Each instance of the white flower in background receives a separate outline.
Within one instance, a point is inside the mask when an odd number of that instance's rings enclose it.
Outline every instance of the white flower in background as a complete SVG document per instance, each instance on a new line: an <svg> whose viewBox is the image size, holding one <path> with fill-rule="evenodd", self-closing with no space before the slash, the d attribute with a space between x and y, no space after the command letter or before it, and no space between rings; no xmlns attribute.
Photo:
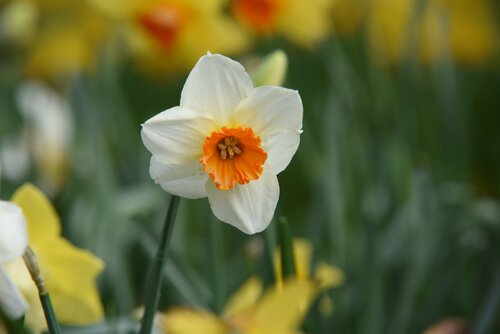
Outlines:
<svg viewBox="0 0 500 334"><path fill-rule="evenodd" d="M11 136L5 136L1 138L0 151L0 162L2 165L2 176L12 181L17 182L25 178L29 171L31 166L29 151L25 141L22 140L22 136L16 135Z"/></svg>
<svg viewBox="0 0 500 334"><path fill-rule="evenodd" d="M248 234L260 232L270 224L279 196L279 185L276 175L286 168L298 148L302 124L302 103L298 92L281 87L267 86L254 88L251 79L240 64L224 56L207 54L200 59L189 75L183 89L179 106L166 110L148 120L143 126L141 133L144 144L152 154L150 169L151 177L167 191L173 194L189 198L201 198L207 196L215 216Z"/></svg>
<svg viewBox="0 0 500 334"><path fill-rule="evenodd" d="M22 256L27 246L28 240L26 226L26 221L20 208L14 203L4 201L0 201L0 307L7 316L13 319L18 319L23 315L27 307L26 302L2 266L4 263L15 260Z"/></svg>
<svg viewBox="0 0 500 334"><path fill-rule="evenodd" d="M68 162L68 153L72 140L74 130L72 112L70 105L65 98L43 83L33 81L29 81L22 84L18 90L17 95L18 104L22 115L27 123L27 128L25 132L27 136L27 141L41 174L43 184L53 192L59 189L65 179Z"/></svg>

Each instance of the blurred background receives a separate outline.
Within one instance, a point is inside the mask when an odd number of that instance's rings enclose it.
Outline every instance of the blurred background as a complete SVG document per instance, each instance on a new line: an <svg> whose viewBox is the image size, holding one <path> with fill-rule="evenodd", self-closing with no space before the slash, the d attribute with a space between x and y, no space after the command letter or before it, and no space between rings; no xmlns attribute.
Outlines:
<svg viewBox="0 0 500 334"><path fill-rule="evenodd" d="M343 284L324 293L332 301L327 308L315 303L301 327L304 333L421 333L438 322L452 323L460 332L434 327L429 333L500 333L500 2L493 0L169 0L0 0L0 139L1 197L5 200L26 180L36 184L50 197L61 217L64 236L77 246L88 249L105 261L106 267L98 282L108 323L79 333L121 332L115 324L129 317L141 305L148 265L155 251L169 196L149 178L149 153L140 140L140 124L152 116L179 103L180 93L189 70L207 50L237 58L250 72L266 54L280 48L288 55L288 71L283 85L299 91L304 103L304 131L299 149L290 166L279 176L281 195L275 219L287 218L294 236L307 239L314 245L313 264L322 261L338 267L344 274ZM171 246L160 309L183 305L220 312L228 297L252 274L272 283L268 254L274 247L275 224L261 234L250 237L215 219L206 200L182 200Z"/></svg>

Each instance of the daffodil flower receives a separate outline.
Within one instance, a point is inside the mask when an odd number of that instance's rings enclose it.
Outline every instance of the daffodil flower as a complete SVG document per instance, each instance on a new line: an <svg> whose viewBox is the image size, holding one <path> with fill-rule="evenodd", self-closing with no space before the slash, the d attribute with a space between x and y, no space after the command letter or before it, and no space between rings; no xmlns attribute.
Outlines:
<svg viewBox="0 0 500 334"><path fill-rule="evenodd" d="M409 31L415 31L415 42L418 47L419 60L424 64L430 64L449 55L457 63L463 65L487 65L496 53L498 40L491 1L484 0L470 1L466 0L446 1L427 1L419 11L419 15L414 15L415 7L415 0L381 0L376 2L369 14L368 26L370 50L375 61L383 65L389 65L398 64L405 57L409 55L409 47L413 45L408 42L410 36Z"/></svg>
<svg viewBox="0 0 500 334"><path fill-rule="evenodd" d="M34 12L29 27L24 28L34 30L30 33L34 35L29 46L24 72L30 77L48 79L57 82L85 70L90 71L95 70L95 52L103 43L105 39L109 34L109 22L97 13L88 1L57 0L59 1L28 1L27 6L32 8L26 9Z"/></svg>
<svg viewBox="0 0 500 334"><path fill-rule="evenodd" d="M26 310L27 306L26 302L4 268L3 264L21 257L27 246L28 238L26 228L26 221L20 208L14 203L4 201L0 201L0 309L9 317L13 319L20 318Z"/></svg>
<svg viewBox="0 0 500 334"><path fill-rule="evenodd" d="M303 108L298 92L281 87L267 86L254 88L251 79L240 64L224 56L210 53L200 59L188 77L183 89L179 106L164 111L144 123L141 133L144 144L152 154L150 169L150 176L165 190L173 194L189 198L207 197L215 216L248 234L253 234L263 230L270 224L279 196L279 185L276 175L287 167L298 147L301 133Z"/></svg>
<svg viewBox="0 0 500 334"><path fill-rule="evenodd" d="M296 271L295 276L297 281L314 285L312 295L308 296L311 300L315 299L320 294L328 289L337 287L343 284L344 280L344 275L342 270L325 262L321 261L313 268L311 267L313 252L313 245L308 239L296 238L293 241L293 251ZM285 282L283 278L280 251L277 247L274 254L276 285L278 289L283 288ZM321 313L326 316L332 313L333 309L333 303L331 299L327 294L323 294L319 303Z"/></svg>
<svg viewBox="0 0 500 334"><path fill-rule="evenodd" d="M72 325L81 325L97 323L103 320L104 316L97 289L95 279L104 267L102 261L87 251L75 247L61 236L61 226L56 212L45 195L33 185L27 183L17 190L14 195L12 201L22 209L26 218L30 245L36 254L47 287L50 293L56 315L61 323ZM38 298L38 291L21 259L6 265L6 269L27 300L30 306L25 315L25 324L36 333L41 333L46 327L41 304Z"/></svg>
<svg viewBox="0 0 500 334"><path fill-rule="evenodd" d="M69 163L69 149L72 139L74 130L72 112L71 108L67 100L42 82L36 81L26 81L21 84L17 93L17 100L20 112L25 121L26 125L24 133L26 138L25 142L27 143L37 165L42 183L52 193L57 192L63 185L66 179Z"/></svg>
<svg viewBox="0 0 500 334"><path fill-rule="evenodd" d="M233 333L250 334L294 334L299 333L298 329L313 300L309 297L313 294L313 287L310 283L293 280L286 281L282 289L274 287L267 290L263 293L261 280L253 276L228 301L223 314L220 318L208 312L184 308L175 308L167 312L163 321L163 326L166 332L172 334L195 334L199 333L216 334L229 334Z"/></svg>
<svg viewBox="0 0 500 334"><path fill-rule="evenodd" d="M310 47L327 37L330 32L331 26L331 11L334 1L324 0L312 0L308 1L298 0L232 0L231 5L232 12L239 21L250 31L260 35L280 35L301 46Z"/></svg>
<svg viewBox="0 0 500 334"><path fill-rule="evenodd" d="M344 274L340 269L325 262L319 261L312 271L311 267L313 252L313 244L306 239L300 238L295 238L293 241L293 249L297 280L304 282L311 280L315 280L320 291L330 288L336 287L342 284L344 280ZM275 275L278 287L283 285L283 279L281 262L280 249L276 248L274 255L274 263Z"/></svg>
<svg viewBox="0 0 500 334"><path fill-rule="evenodd" d="M126 1L118 0L91 0L100 11L122 23L125 29L121 31L125 38L126 45L141 69L147 74L154 77L162 75L162 73L180 70L185 72L192 67L200 57L209 49L219 53L235 54L249 47L246 36L240 28L224 11L225 1L217 0L130 0Z"/></svg>

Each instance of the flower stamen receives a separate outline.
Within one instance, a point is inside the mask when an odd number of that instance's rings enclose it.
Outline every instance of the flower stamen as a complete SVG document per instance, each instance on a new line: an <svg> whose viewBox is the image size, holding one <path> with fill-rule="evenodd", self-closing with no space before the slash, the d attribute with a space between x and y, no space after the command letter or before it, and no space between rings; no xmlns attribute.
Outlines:
<svg viewBox="0 0 500 334"><path fill-rule="evenodd" d="M203 148L203 153L200 161L203 165L205 170L214 182L218 189L225 190L229 190L237 183L242 184L246 184L252 180L257 180L261 175L263 170L263 166L267 158L267 153L262 149L260 137L255 134L251 128L230 128L224 127L219 130L213 132L210 136L206 137Z"/></svg>
<svg viewBox="0 0 500 334"><path fill-rule="evenodd" d="M225 137L224 139L219 142L218 147L220 151L220 157L224 160L228 158L233 159L235 155L240 155L243 151L237 146L239 142L237 138L231 137Z"/></svg>

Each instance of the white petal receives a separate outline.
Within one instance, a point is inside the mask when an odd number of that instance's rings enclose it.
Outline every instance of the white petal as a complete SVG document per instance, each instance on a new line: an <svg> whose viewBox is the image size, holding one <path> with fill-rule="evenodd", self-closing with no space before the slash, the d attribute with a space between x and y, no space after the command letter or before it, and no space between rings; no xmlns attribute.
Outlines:
<svg viewBox="0 0 500 334"><path fill-rule="evenodd" d="M242 65L224 56L215 54L203 56L197 63L189 75L182 91L180 104L182 107L186 106L211 113L220 125L227 125L238 103L252 92L253 86L252 82Z"/></svg>
<svg viewBox="0 0 500 334"><path fill-rule="evenodd" d="M25 312L27 308L27 304L19 291L2 267L0 265L0 307L6 314L9 318L14 320L20 318Z"/></svg>
<svg viewBox="0 0 500 334"><path fill-rule="evenodd" d="M269 169L273 174L278 174L284 170L289 164L297 150L300 142L300 137L298 132L294 131L284 131L276 134L274 136L268 137L262 140L262 146L268 155L264 168Z"/></svg>
<svg viewBox="0 0 500 334"><path fill-rule="evenodd" d="M280 87L274 87L267 86L256 88L249 97L241 102L235 114L235 118L240 126L251 127L255 133L261 137L263 149L268 153L268 158L265 165L275 174L278 174L288 166L299 145L302 125L303 112L302 101L297 91L292 90Z"/></svg>
<svg viewBox="0 0 500 334"><path fill-rule="evenodd" d="M21 209L15 204L11 202L0 201L0 262L6 262L22 256L27 246L28 238L26 227L26 221Z"/></svg>
<svg viewBox="0 0 500 334"><path fill-rule="evenodd" d="M196 162L189 164L164 164L153 157L151 158L150 171L150 175L156 183L159 183L164 190L172 194L192 199L207 197L205 186L208 177L206 173L204 172L202 164L197 160Z"/></svg>
<svg viewBox="0 0 500 334"><path fill-rule="evenodd" d="M184 164L198 161L202 154L205 137L211 133L215 127L212 119L208 116L188 108L175 107L162 112L145 122L142 127L141 136L144 144L157 160L165 164Z"/></svg>
<svg viewBox="0 0 500 334"><path fill-rule="evenodd" d="M219 190L210 178L206 184L207 193L210 205L215 216L222 221L234 226L243 232L249 234L254 234L263 231L270 223L273 217L279 196L279 186L277 178L274 174L264 172L260 178L245 185L237 184L230 190Z"/></svg>

